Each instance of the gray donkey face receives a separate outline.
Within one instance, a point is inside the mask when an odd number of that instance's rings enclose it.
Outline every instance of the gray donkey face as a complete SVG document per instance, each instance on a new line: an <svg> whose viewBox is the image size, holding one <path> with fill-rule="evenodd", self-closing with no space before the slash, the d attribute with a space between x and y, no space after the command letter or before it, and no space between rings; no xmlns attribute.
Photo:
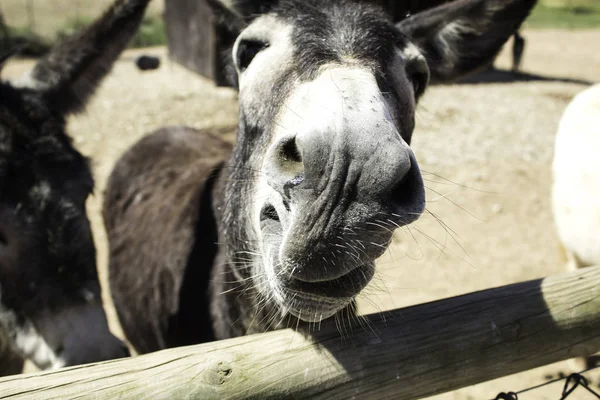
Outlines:
<svg viewBox="0 0 600 400"><path fill-rule="evenodd" d="M424 210L425 198L423 184L415 156L409 146L414 127L415 105L430 80L449 81L488 64L529 12L535 1L462 0L415 15L394 25L378 7L352 1L283 0L228 3L224 13L243 27L232 50L239 90L240 120L238 140L230 166L223 213L223 236L239 279L252 279L261 296L259 303L274 303L283 315L289 313L307 322L315 322L332 315L347 306L373 277L375 259L385 251L396 228L414 222Z"/></svg>
<svg viewBox="0 0 600 400"><path fill-rule="evenodd" d="M409 59L402 54L410 45L378 10L347 3L330 2L316 10L308 3L285 3L274 12L258 18L240 35L233 50L239 75L240 108L245 126L244 134L256 138L261 158L250 163L262 172L256 178L247 218L260 245L261 261L255 265L266 278L264 291L270 293L295 316L311 321L328 317L346 305L368 283L374 272L374 259L384 252L395 228L414 221L423 210L425 201L423 185L416 160L408 144L413 130L415 102L429 80L426 59L413 49Z"/></svg>
<svg viewBox="0 0 600 400"><path fill-rule="evenodd" d="M138 27L149 0L118 0L102 17L87 29L57 46L37 64L29 74L15 85L0 81L0 327L7 331L16 349L42 368L52 368L126 356L128 352L120 341L109 332L106 317L103 311L95 260L95 248L84 204L94 188L89 163L73 146L66 132L66 116L81 109Z"/></svg>

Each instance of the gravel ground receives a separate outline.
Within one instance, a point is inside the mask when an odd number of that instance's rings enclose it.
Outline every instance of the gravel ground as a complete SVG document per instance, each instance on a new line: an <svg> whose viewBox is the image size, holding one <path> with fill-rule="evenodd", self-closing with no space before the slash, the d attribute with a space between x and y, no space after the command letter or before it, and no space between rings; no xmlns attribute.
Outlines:
<svg viewBox="0 0 600 400"><path fill-rule="evenodd" d="M376 312L545 276L565 271L564 263L560 258L550 210L550 166L555 132L560 115L572 97L587 85L564 80L600 81L600 31L544 31L525 31L528 40L523 67L527 72L557 80L502 83L467 84L432 87L423 99L418 110L417 127L412 144L425 176L428 189L428 214L409 228L399 231L390 250L379 261L379 274L360 300L361 312ZM70 120L70 131L81 151L92 158L97 183L96 194L88 203L98 249L101 280L106 281L106 240L99 213L103 189L113 164L122 152L147 132L165 124L184 124L200 127L210 126L233 127L236 122L235 93L228 89L222 89L168 61L158 71L139 73L131 61L138 51L127 53L105 82L85 114ZM435 397L439 400L493 398L500 391L520 390L543 382L546 375L569 370L567 363L553 365ZM522 396L526 399L556 399L560 395L561 383ZM14 62L3 73L4 77L16 76L26 70L30 62ZM114 332L121 333L108 300L107 307ZM509 59L505 51L497 62L498 66L508 66ZM143 51L165 56L164 48ZM587 399L581 392L576 399Z"/></svg>

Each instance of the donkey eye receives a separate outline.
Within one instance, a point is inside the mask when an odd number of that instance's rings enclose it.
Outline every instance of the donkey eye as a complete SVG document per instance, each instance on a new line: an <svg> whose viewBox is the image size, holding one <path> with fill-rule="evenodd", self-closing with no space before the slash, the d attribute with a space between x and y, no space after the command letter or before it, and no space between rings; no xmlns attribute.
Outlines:
<svg viewBox="0 0 600 400"><path fill-rule="evenodd" d="M250 64L256 55L265 48L268 47L268 44L264 42L255 40L242 40L239 44L237 49L236 60L239 70L243 72Z"/></svg>

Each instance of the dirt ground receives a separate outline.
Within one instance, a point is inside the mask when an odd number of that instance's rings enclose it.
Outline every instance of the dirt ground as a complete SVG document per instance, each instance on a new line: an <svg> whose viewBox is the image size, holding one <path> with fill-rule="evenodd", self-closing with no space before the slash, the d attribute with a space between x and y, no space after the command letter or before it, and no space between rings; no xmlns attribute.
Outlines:
<svg viewBox="0 0 600 400"><path fill-rule="evenodd" d="M412 145L422 168L428 189L427 213L414 225L397 233L392 247L379 261L379 274L360 300L361 312L368 313L386 310L559 273L566 270L560 258L550 210L551 163L555 133L560 116L570 99L587 86L583 81L600 82L600 31L524 31L527 42L523 67L526 72L553 79L547 80L452 85L429 88L418 109L417 126ZM229 89L219 88L163 58L160 70L144 73L138 72L131 61L139 50L125 55L105 82L85 114L71 119L69 129L81 151L91 157L97 184L95 196L88 203L97 246L101 280L106 281L107 243L100 216L103 187L114 162L129 146L151 130L167 124L184 124L198 127L215 126L234 126L236 122L236 95ZM516 391L543 383L546 375L570 370L567 362L553 365L438 396L437 400L494 398L500 391ZM523 399L555 399L560 397L562 382L519 396ZM16 77L32 64L19 61L8 65L3 74L4 78ZM109 301L107 307L113 331L121 333ZM505 50L496 66L508 67L509 59ZM570 398L579 399L595 398L586 392L577 392ZM164 48L143 51L165 56Z"/></svg>

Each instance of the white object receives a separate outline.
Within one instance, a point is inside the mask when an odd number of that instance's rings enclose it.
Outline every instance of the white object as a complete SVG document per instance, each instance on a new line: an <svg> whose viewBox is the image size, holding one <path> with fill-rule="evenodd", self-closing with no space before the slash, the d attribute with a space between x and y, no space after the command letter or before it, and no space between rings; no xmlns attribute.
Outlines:
<svg viewBox="0 0 600 400"><path fill-rule="evenodd" d="M555 144L555 151L553 163L553 185L552 196L553 213L558 235L566 251L570 269L579 268L600 263L600 83L579 93L569 104L560 121Z"/></svg>

